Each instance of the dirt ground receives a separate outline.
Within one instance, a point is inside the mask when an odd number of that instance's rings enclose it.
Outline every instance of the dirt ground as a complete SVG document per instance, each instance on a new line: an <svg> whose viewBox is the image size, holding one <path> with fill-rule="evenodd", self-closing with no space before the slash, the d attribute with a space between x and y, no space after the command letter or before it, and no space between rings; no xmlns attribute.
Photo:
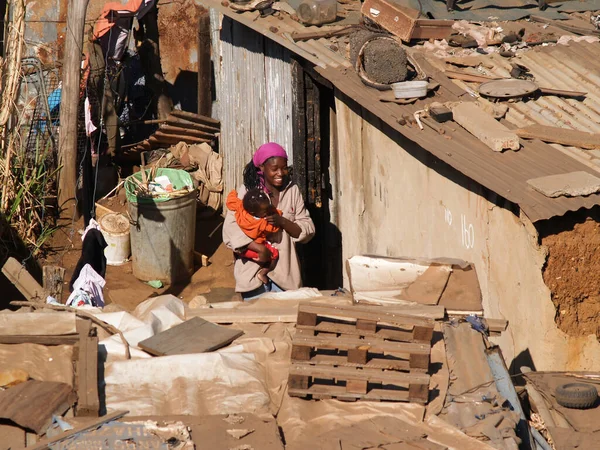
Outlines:
<svg viewBox="0 0 600 450"><path fill-rule="evenodd" d="M549 235L542 238L542 244L548 247L548 259L543 275L545 283L551 289L553 302L557 309L556 321L560 329L571 336L585 336L594 333L600 340L600 328L598 324L598 318L600 314L600 274L600 223L593 220L589 220L579 223L575 223L572 229Z"/></svg>
<svg viewBox="0 0 600 450"><path fill-rule="evenodd" d="M133 310L137 305L150 297L165 294L172 294L188 302L198 295L204 295L210 303L238 299L234 291L233 264L232 253L222 244L221 229L222 219L219 215L206 217L200 212L197 218L196 243L195 250L209 257L209 265L203 268L200 261L196 261L195 270L190 282L155 289L133 276L132 263L128 262L121 266L107 266L106 281L104 296L107 304L115 303L128 311ZM53 264L63 266L66 270L65 283L62 302L69 296L68 284L80 256L82 241L80 231L83 227L83 218L73 224L67 222L55 233L49 245L48 256L41 264ZM113 202L105 204L112 209L121 211L117 198Z"/></svg>

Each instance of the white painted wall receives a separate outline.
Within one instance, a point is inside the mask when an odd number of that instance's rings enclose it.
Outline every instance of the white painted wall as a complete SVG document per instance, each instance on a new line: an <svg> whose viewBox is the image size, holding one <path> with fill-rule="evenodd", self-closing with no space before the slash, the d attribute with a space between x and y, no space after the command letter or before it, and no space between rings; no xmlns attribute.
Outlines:
<svg viewBox="0 0 600 450"><path fill-rule="evenodd" d="M344 259L359 254L418 257L453 257L474 262L482 289L485 313L488 317L509 319L509 329L497 340L509 365L516 355L529 349L537 370L600 370L600 345L594 336L583 338L570 338L557 328L554 321L555 309L542 278L545 250L539 246L537 232L529 220L489 201L481 187L440 162L435 163L434 170L419 160L428 157L424 151L410 145L397 132L389 131L391 138L381 130L383 125L373 116L367 113L362 117L347 106L352 101L340 94L336 100L337 148L337 225L342 233ZM408 153L396 142L402 142Z"/></svg>

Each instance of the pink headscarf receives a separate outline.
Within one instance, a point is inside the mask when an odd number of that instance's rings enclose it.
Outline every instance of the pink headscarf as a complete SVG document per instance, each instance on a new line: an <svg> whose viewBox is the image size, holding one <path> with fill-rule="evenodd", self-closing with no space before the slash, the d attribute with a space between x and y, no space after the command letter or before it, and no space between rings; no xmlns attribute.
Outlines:
<svg viewBox="0 0 600 450"><path fill-rule="evenodd" d="M270 142L262 145L258 148L253 157L253 163L256 168L264 164L264 162L273 157L279 157L283 158L287 160L288 156L284 148L280 144Z"/></svg>

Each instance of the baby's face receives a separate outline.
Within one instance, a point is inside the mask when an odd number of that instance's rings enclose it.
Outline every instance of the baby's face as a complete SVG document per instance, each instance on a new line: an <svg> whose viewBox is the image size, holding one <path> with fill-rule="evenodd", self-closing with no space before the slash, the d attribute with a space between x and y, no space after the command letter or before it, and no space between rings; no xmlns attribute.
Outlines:
<svg viewBox="0 0 600 450"><path fill-rule="evenodd" d="M262 203L256 212L257 213L256 217L260 217L261 219L270 215L271 209L271 204L266 202Z"/></svg>

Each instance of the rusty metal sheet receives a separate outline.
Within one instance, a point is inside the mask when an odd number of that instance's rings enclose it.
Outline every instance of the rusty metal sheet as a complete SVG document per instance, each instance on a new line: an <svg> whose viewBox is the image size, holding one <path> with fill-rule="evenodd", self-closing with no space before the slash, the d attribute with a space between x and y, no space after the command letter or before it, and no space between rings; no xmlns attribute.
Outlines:
<svg viewBox="0 0 600 450"><path fill-rule="evenodd" d="M594 194L584 197L572 197L547 198L526 185L528 179L574 171L584 171L597 176L600 166L589 161L595 154L577 155L575 150L536 141L525 142L523 148L517 152L503 153L491 152L484 144L456 125L440 124L437 130L427 127L423 130L398 124L398 119L411 116L434 100L430 98L420 100L411 105L383 104L373 90L363 85L356 73L342 66L334 67L325 63L326 59L319 59L318 47L322 47L324 56L328 50L322 42L312 40L313 53L307 59L317 65L316 70L342 93L382 120L388 126L402 134L407 140L398 143L399 147L414 151L424 151L433 155L432 165L442 161L479 184L520 207L522 212L533 222L547 219L584 208L588 209L600 204L600 194ZM506 121L522 125L537 123L548 124L552 119L557 124L573 124L573 128L598 133L600 126L600 94L596 94L600 85L600 49L597 44L572 43L568 46L545 47L523 53L521 63L528 66L536 76L536 80L542 87L589 91L585 101L542 96L538 100L512 103ZM241 22L268 38L265 42L275 41L300 56L307 52L284 38L283 34L297 31L298 24L291 25L292 20L286 17L277 21L277 33L273 33L270 23L262 19L250 20L251 13L236 14L226 10L218 0L195 0L200 3L222 12L235 21ZM241 169L251 150L248 146L249 138L243 140L243 132L248 126L236 112L245 110L235 105L235 97L231 107L238 110L225 111L227 103L225 97L219 103L221 121L234 123L241 130L227 142L227 148L235 148L236 142L243 142L243 152L238 151L229 157L228 166ZM231 93L238 92L232 85L241 74L235 75L231 71L240 71L235 59L225 51L215 63L219 68L221 80ZM442 85L435 93L435 101L442 102L470 99L469 95L459 87L464 86L473 89L474 85L454 80L447 86ZM219 45L230 46L232 41L222 37L221 29L213 31L213 41L224 39ZM506 69L494 59L496 75L508 76ZM229 185L235 184L237 180L231 179ZM263 129L259 126L252 134ZM263 78L256 76L253 82ZM600 150L597 156L600 165ZM228 134L224 127L222 134Z"/></svg>

